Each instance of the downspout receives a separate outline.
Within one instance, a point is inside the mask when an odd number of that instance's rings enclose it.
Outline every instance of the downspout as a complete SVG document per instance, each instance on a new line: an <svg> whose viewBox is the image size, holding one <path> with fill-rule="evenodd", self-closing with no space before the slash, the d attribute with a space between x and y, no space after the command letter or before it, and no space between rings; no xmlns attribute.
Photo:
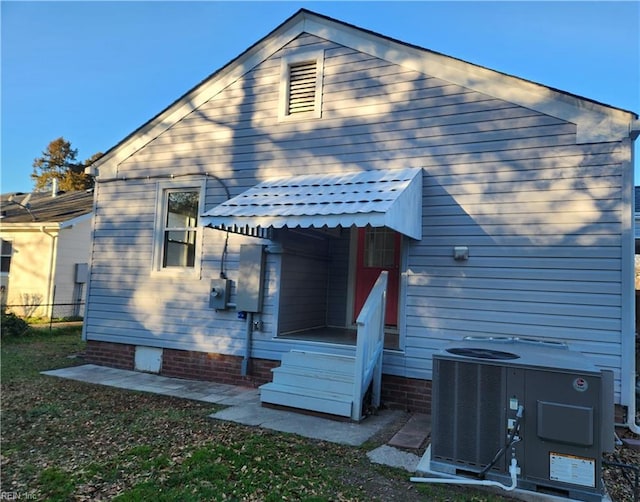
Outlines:
<svg viewBox="0 0 640 502"><path fill-rule="evenodd" d="M634 433L640 435L640 427L636 421L637 407L637 389L636 384L637 372L635 352L636 350L636 338L638 335L635 331L634 315L630 316L629 323L634 324L630 328L630 333L634 335L631 350L629 369L630 373L629 377L632 382L629 386L628 402L627 409L627 427ZM640 121L636 118L630 125L629 139L623 141L623 146L628 142L629 144L628 173L628 181L631 188L629 216L630 220L629 230L631 245L634 250L635 246L635 226L634 209L635 205L634 172L634 157L635 159L634 143L635 139L640 135ZM635 280L629 280L633 283L630 287L630 293L633 300L632 312L635 314ZM632 272L629 276L635 278L635 266L634 253L631 253L631 264L629 265ZM622 376L624 379L624 370Z"/></svg>
<svg viewBox="0 0 640 502"><path fill-rule="evenodd" d="M55 287L54 278L55 274L54 271L57 255L57 248L58 232L54 233L48 232L45 226L41 226L40 231L51 238L51 246L49 267L47 289L47 302L50 306L49 318L53 316L54 306L52 305L53 299L53 292Z"/></svg>
<svg viewBox="0 0 640 502"><path fill-rule="evenodd" d="M253 312L246 312L246 324L245 341L244 354L241 367L241 376L246 377L248 374L248 369L251 351L252 336L253 324Z"/></svg>
<svg viewBox="0 0 640 502"><path fill-rule="evenodd" d="M636 398L635 385L632 385L630 395L631 393L629 404L627 407L627 426L629 430L638 435L640 435L640 426L636 422Z"/></svg>

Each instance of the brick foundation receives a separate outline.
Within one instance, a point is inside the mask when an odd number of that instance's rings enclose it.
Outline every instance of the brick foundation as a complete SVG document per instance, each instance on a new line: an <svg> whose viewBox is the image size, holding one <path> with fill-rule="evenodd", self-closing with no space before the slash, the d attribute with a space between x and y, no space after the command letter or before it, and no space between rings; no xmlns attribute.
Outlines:
<svg viewBox="0 0 640 502"><path fill-rule="evenodd" d="M164 376L215 382L234 385L258 386L271 380L271 369L279 365L279 361L252 359L249 363L248 374L245 378L241 376L242 358L236 356L170 349L163 349L162 366L160 374ZM84 358L89 363L122 369L135 370L135 346L131 345L89 340L87 344Z"/></svg>
<svg viewBox="0 0 640 502"><path fill-rule="evenodd" d="M407 378L390 375L382 375L382 395L381 397L383 405L392 409L401 409L410 412L415 412L429 414L431 413L431 381Z"/></svg>
<svg viewBox="0 0 640 502"><path fill-rule="evenodd" d="M171 349L164 349L161 374L165 376L217 382L232 385L247 385L256 387L271 380L271 368L277 366L279 362L257 359L252 359L249 363L248 373L246 377L241 376L242 361L241 357L193 351L186 351Z"/></svg>
<svg viewBox="0 0 640 502"><path fill-rule="evenodd" d="M626 423L627 421L628 413L628 409L626 406L622 406L622 405L617 404L615 405L614 416L614 422L618 424Z"/></svg>
<svg viewBox="0 0 640 502"><path fill-rule="evenodd" d="M161 374L164 376L216 382L234 385L246 385L256 387L272 380L271 369L280 365L279 361L259 359L250 359L248 376L241 377L242 357L210 353L169 349L164 349L163 354ZM382 405L388 408L405 410L411 412L430 413L431 405L431 381L412 379L388 375L382 375ZM133 370L135 365L135 346L131 345L94 341L88 341L85 358L86 362L123 369Z"/></svg>
<svg viewBox="0 0 640 502"><path fill-rule="evenodd" d="M87 343L84 357L87 362L99 365L112 367L120 369L133 370L135 365L135 346L123 344L95 341L89 340Z"/></svg>

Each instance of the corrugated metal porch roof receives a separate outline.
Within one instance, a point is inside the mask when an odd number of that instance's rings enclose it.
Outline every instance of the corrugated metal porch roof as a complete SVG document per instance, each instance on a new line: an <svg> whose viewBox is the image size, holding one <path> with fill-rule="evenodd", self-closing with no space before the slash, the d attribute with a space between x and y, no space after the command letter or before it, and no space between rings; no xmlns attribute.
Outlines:
<svg viewBox="0 0 640 502"><path fill-rule="evenodd" d="M344 173L304 175L265 181L210 210L202 214L202 224L227 229L235 227L248 228L296 228L327 228L358 226L388 227L414 239L421 239L422 199L421 168L409 168L397 170L364 171Z"/></svg>

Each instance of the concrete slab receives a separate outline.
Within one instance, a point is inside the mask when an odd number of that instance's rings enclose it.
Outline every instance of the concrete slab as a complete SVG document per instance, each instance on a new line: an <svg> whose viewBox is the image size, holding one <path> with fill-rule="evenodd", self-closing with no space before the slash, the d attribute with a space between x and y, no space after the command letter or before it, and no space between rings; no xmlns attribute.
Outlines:
<svg viewBox="0 0 640 502"><path fill-rule="evenodd" d="M218 401L218 404L229 406L237 406L241 405L246 404L258 403L260 399L258 389L250 390L246 392L241 394L237 394L225 397Z"/></svg>
<svg viewBox="0 0 640 502"><path fill-rule="evenodd" d="M80 366L65 368L42 372L46 375L136 391L153 393L182 398L208 402L214 404L224 404L235 401L239 402L254 399L257 394L257 390L251 388L168 377L152 374L87 364Z"/></svg>
<svg viewBox="0 0 640 502"><path fill-rule="evenodd" d="M267 415L267 409L258 405L254 406L244 405L246 406L232 406L214 414L210 415L212 419L228 421L250 426L259 426L268 420L271 422L275 422L278 417ZM286 415L282 415L282 420L286 420Z"/></svg>
<svg viewBox="0 0 640 502"><path fill-rule="evenodd" d="M377 415L368 417L359 423L344 422L282 410L261 407L258 389L208 382L180 379L151 374L87 364L85 365L42 372L46 375L126 389L159 394L223 405L228 407L210 416L214 419L230 421L250 426L257 426L277 431L301 435L305 437L354 446L359 446L375 435L401 418L405 412L394 410L383 410Z"/></svg>
<svg viewBox="0 0 640 502"><path fill-rule="evenodd" d="M424 445L431 432L431 419L430 415L415 413L409 420L402 429L395 434L388 443L391 446L399 448L412 449L419 449Z"/></svg>
<svg viewBox="0 0 640 502"><path fill-rule="evenodd" d="M384 410L377 415L368 417L360 423L337 421L325 418L297 413L284 410L262 407L257 396L254 402L247 402L227 408L211 415L214 419L230 421L251 426L256 426L281 432L297 434L304 437L353 446L360 446L373 436L399 419L403 412L388 410Z"/></svg>
<svg viewBox="0 0 640 502"><path fill-rule="evenodd" d="M367 453L367 456L371 462L394 467L402 468L411 473L416 473L420 461L420 457L412 453L403 451L388 445L383 445Z"/></svg>

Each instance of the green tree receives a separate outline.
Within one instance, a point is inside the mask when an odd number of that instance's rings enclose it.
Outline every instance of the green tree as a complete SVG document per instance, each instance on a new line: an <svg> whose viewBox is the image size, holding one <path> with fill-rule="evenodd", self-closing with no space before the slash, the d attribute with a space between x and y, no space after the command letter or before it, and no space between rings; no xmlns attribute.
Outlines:
<svg viewBox="0 0 640 502"><path fill-rule="evenodd" d="M33 172L31 176L34 181L36 190L47 188L51 185L54 179L58 179L58 189L65 191L83 190L93 187L94 181L92 176L85 174L84 169L103 155L99 151L84 162L77 162L77 149L72 148L71 143L63 138L63 136L51 141L40 157L35 158L33 164Z"/></svg>

